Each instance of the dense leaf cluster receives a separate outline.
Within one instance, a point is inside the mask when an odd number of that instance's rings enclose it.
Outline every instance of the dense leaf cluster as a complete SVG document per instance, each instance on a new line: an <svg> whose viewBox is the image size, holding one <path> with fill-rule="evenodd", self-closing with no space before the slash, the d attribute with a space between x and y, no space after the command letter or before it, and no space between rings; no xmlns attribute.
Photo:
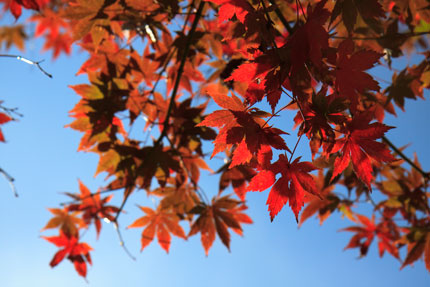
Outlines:
<svg viewBox="0 0 430 287"><path fill-rule="evenodd" d="M35 11L30 21L35 23L35 36L44 38L44 50L52 50L54 58L71 52L71 45L77 45L89 55L77 74L87 74L89 82L70 87L82 98L70 112L73 121L68 126L83 133L78 150L96 153L100 158L95 174L104 173L109 181L99 191L92 193L80 182L80 194L69 194L73 200L59 209L50 209L54 216L45 227L58 229L59 235L44 238L60 248L50 263L53 267L67 257L80 275L86 276L87 263L91 263L90 246L80 241L79 235L93 224L100 233L102 219L118 226L121 212L137 191L142 190L159 202L156 210L141 205L144 216L131 223L130 228L142 228L142 250L157 237L159 243L168 253L172 235L184 239L199 233L206 255L217 235L229 249L230 230L242 235L242 224L253 223L246 213L245 199L247 192L269 190L267 201L271 221L288 203L300 225L309 217L317 215L323 223L335 210L346 216L357 225L343 229L354 234L346 248L358 248L364 257L373 241L377 240L380 256L386 252L402 261L402 268L423 257L430 272L430 239L429 174L422 170L417 159L411 161L384 136L392 127L383 124L385 113L396 114L396 107L404 110L405 99L424 98L423 92L430 84L428 41L430 22L430 6L428 0L323 0L319 1L231 0L185 1L165 0L2 0L4 10L19 18L23 8ZM27 36L22 25L0 26L0 46L23 48ZM209 160L221 154L225 158L215 173L220 175L219 191L202 190L199 185L202 170L212 171ZM421 62L398 71L390 68L400 55L418 53ZM383 88L380 80L373 77L369 69L379 66L394 73L391 82ZM287 130L274 119L293 112L297 131ZM122 189L123 197L121 206L107 205L112 195L102 198L102 194ZM303 161L296 151L299 141L309 141L309 161ZM372 215L357 214L354 207L364 201L373 205ZM0 112L0 126L11 119L6 113ZM143 132L128 132L135 126L144 126ZM407 247L406 258L400 258L399 249ZM231 195L224 195L229 186L235 192ZM215 110L207 108L213 102L220 108ZM378 193L378 202L373 199L373 193Z"/></svg>

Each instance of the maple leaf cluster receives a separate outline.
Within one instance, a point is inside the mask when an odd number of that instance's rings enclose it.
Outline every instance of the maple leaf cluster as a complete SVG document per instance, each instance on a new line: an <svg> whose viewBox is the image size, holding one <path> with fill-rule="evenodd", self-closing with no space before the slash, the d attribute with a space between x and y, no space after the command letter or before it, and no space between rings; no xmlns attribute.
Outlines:
<svg viewBox="0 0 430 287"><path fill-rule="evenodd" d="M386 113L397 115L396 109L404 110L407 99L424 99L424 90L430 86L429 52L421 53L418 64L395 70L390 67L401 55L416 53L416 45L428 50L428 31L423 30L430 22L430 8L426 1L384 1L372 0L304 1L246 0L164 1L114 0L26 1L4 1L4 9L18 18L22 7L40 11L30 19L36 26L35 36L45 38L44 50L52 50L54 59L63 54L69 54L74 44L89 55L77 73L88 75L88 83L70 86L81 98L70 112L73 121L67 126L82 133L78 151L92 152L100 156L95 174L105 174L107 184L93 194L79 181L80 194L69 194L73 200L61 209L50 209L54 216L43 229L58 229L59 235L44 238L60 248L50 263L54 267L66 257L73 263L78 273L85 277L87 264L91 264L90 246L79 241L81 232L94 224L98 237L103 220L113 222L118 229L120 214L137 191L143 191L158 204L154 209L137 202L144 215L127 226L141 229L141 250L155 239L166 252L170 250L172 235L184 239L199 233L204 251L208 253L217 236L230 249L231 231L241 235L245 224L252 224L245 203L250 191L268 192L266 204L272 222L288 203L299 225L316 214L322 223L337 210L358 225L342 229L354 234L346 248L358 248L363 257L376 239L381 257L386 252L402 261L402 268L423 257L430 272L430 240L429 173L423 171L417 159L411 161L388 138L391 127L384 123ZM0 31L0 44L22 46L26 38L18 25ZM207 173L220 174L220 184L217 190L203 190L200 184ZM102 198L101 194L123 190L123 198L119 205L109 205L112 195ZM373 68L377 66L393 76L388 84L375 77ZM355 207L365 201L373 205L372 215L357 214ZM284 115L292 115L296 130L286 130ZM309 154L298 154L297 145L306 141L309 146ZM407 257L402 260L399 251L406 245ZM8 121L7 115L0 113L0 125ZM333 190L342 185L345 195ZM235 194L224 194L231 189Z"/></svg>
<svg viewBox="0 0 430 287"><path fill-rule="evenodd" d="M59 232L59 236L42 237L58 247L63 247L54 256L50 263L50 267L55 267L66 257L73 263L75 268L79 275L85 277L87 273L87 263L92 264L91 257L89 252L93 250L86 242L80 242L80 234L82 229L87 229L91 224L95 225L97 236L99 236L101 229L101 220L110 221L115 221L114 217L119 208L106 204L112 199L112 194L102 199L100 191L92 194L89 189L79 180L79 184L80 194L66 194L73 199L73 202L67 204L61 209L56 208L48 210L54 215L42 230L58 228Z"/></svg>

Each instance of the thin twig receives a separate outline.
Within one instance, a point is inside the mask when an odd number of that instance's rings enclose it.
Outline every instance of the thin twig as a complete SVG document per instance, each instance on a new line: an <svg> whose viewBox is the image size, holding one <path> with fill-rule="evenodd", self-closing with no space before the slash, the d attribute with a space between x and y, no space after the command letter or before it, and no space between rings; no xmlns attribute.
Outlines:
<svg viewBox="0 0 430 287"><path fill-rule="evenodd" d="M374 208L374 210L377 210L379 214L383 217L384 217L384 215L382 211L378 208L377 208L378 206L369 193L366 193L367 202L366 200L366 202L371 204Z"/></svg>
<svg viewBox="0 0 430 287"><path fill-rule="evenodd" d="M40 71L44 74L50 78L53 78L53 76L47 72L41 67L40 63L41 63L45 60L38 61L36 62L23 57L19 55L18 55L0 54L0 57L3 57L14 58L30 65L34 65L37 66Z"/></svg>
<svg viewBox="0 0 430 287"><path fill-rule="evenodd" d="M202 14L203 9L206 2L201 0L197 11L190 31L188 35L187 40L182 57L178 70L176 79L174 87L171 96L170 101L166 115L166 117L164 121L163 130L155 144L155 145L159 145L164 137L166 136L169 123L169 119L171 115L175 101L185 64L190 48L193 36L196 29L198 23Z"/></svg>
<svg viewBox="0 0 430 287"><path fill-rule="evenodd" d="M8 108L1 105L2 102L0 102L0 109L2 110L10 116L15 115L19 117L23 117L23 114L22 114L16 111L19 109L15 108ZM16 120L13 117L11 118L14 120Z"/></svg>
<svg viewBox="0 0 430 287"><path fill-rule="evenodd" d="M328 29L328 30L330 34L332 30L333 31L342 21L342 19L338 19L340 20L334 25L333 26L332 28L331 25L333 23L330 23L327 29Z"/></svg>
<svg viewBox="0 0 430 287"><path fill-rule="evenodd" d="M121 204L121 206L120 206L114 219L114 222L117 222L118 218L122 211L125 206L126 203L128 199L131 194L132 191L130 191L130 192L126 190L126 195Z"/></svg>
<svg viewBox="0 0 430 287"><path fill-rule="evenodd" d="M291 163L293 156L300 141L303 135L304 134L301 134L298 139L293 150L291 154L291 156L289 160L289 163Z"/></svg>
<svg viewBox="0 0 430 287"><path fill-rule="evenodd" d="M430 173L423 170L411 160L400 150L387 138L384 136L383 135L382 139L391 149L403 159L410 165L420 173L425 178L429 180L430 180Z"/></svg>
<svg viewBox="0 0 430 287"><path fill-rule="evenodd" d="M263 128L265 127L272 118L278 116L278 114L289 106L289 104L285 105L285 106L281 108L269 117L265 122L262 127Z"/></svg>
<svg viewBox="0 0 430 287"><path fill-rule="evenodd" d="M136 261L136 259L127 248L124 241L121 233L119 229L119 225L118 225L117 221L113 221L114 229L116 230L119 240L120 245L124 250L129 257L133 260Z"/></svg>
<svg viewBox="0 0 430 287"><path fill-rule="evenodd" d="M175 149L173 142L171 141L169 137L166 137L168 140L173 151L176 151L176 153L178 156L181 164L184 170L187 174L195 190L201 201L206 203L207 205L210 202L206 194L202 188L197 184L192 177L192 175L188 168L187 168L185 164L184 159L181 153Z"/></svg>
<svg viewBox="0 0 430 287"><path fill-rule="evenodd" d="M271 28L275 30L277 29L273 26L273 22L267 10L264 0L259 1L262 5L267 19L267 23L266 27L268 35L270 35L271 44L273 45L273 49L274 49L279 59L281 59L281 56L279 51L274 37L270 30L268 25L270 25L270 29Z"/></svg>
<svg viewBox="0 0 430 287"><path fill-rule="evenodd" d="M3 174L3 175L9 183L14 194L16 198L17 196L18 198L18 192L17 194L16 188L14 184L14 180L16 180L4 170L0 167L0 173Z"/></svg>
<svg viewBox="0 0 430 287"><path fill-rule="evenodd" d="M293 97L291 97L283 88L283 92L287 94L287 96L288 96L294 101L292 102L296 102L300 113L304 122L306 122L307 121L304 115L303 110L300 104L298 97L293 94Z"/></svg>
<svg viewBox="0 0 430 287"><path fill-rule="evenodd" d="M168 52L166 57L163 63L162 69L158 72L157 77L157 79L154 84L152 90L151 88L150 94L154 94L158 85L170 62L170 61L177 50L176 46ZM189 8L188 13L187 11L186 17L184 21L184 25L182 29L182 34L185 34L186 25L188 21L190 16L193 14L192 12L194 8L194 1L193 1ZM146 143L147 139L148 141L149 136L147 136L144 142ZM151 123L151 126L154 126L155 123ZM157 109L157 117L159 113Z"/></svg>
<svg viewBox="0 0 430 287"><path fill-rule="evenodd" d="M300 1L301 0L296 0L296 4L297 2L298 4L300 7L300 8L305 19L307 22L307 18L306 16L302 5ZM299 7L297 7L296 6L297 12ZM298 18L297 20L299 20Z"/></svg>
<svg viewBox="0 0 430 287"><path fill-rule="evenodd" d="M176 47L173 48L173 49L169 51L167 56L163 64L163 65L162 69L158 72L157 79L153 86L153 87L150 92L150 94L153 94L155 91L157 86L160 81L162 76L166 70L169 63L173 56L176 51Z"/></svg>

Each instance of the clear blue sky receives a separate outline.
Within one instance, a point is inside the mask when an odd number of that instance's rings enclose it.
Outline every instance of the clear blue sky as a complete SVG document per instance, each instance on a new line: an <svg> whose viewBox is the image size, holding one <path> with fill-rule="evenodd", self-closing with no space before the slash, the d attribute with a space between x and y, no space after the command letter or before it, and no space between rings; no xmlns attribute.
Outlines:
<svg viewBox="0 0 430 287"><path fill-rule="evenodd" d="M60 192L78 192L78 177L93 191L103 184L103 175L93 178L98 159L96 155L76 152L81 134L63 127L71 121L67 113L80 98L66 86L86 82L85 77L76 77L75 73L85 58L84 53L74 53L72 57L61 57L53 63L49 54L40 54L40 42L30 42L25 53L10 50L11 55L17 53L34 60L47 59L43 67L55 76L51 80L33 67L12 59L0 58L0 98L9 107L17 107L24 116L19 122L10 123L2 127L7 143L0 145L0 166L14 176L20 197L14 198L7 181L0 176L0 287L52 286L131 286L288 286L408 286L430 286L430 277L422 261L399 272L400 263L388 255L380 259L374 242L367 257L358 260L358 250L343 251L352 234L336 231L353 223L334 214L323 226L319 226L318 221L310 218L299 230L293 214L287 206L271 224L266 206L267 192L248 194L249 212L255 223L244 227L244 237L232 236L231 253L217 240L206 258L198 235L187 240L173 239L170 254L166 254L155 241L140 254L140 229L122 230L127 246L138 259L133 262L119 245L117 237L112 226L104 223L100 239L96 242L94 230L87 232L83 239L89 242L95 250L92 254L94 266L89 268L88 277L89 285L77 274L67 259L54 269L49 268L49 263L57 248L40 238L40 231L51 216L46 207L55 207L66 199ZM399 111L399 118L395 119L391 117L389 123L398 127L386 135L399 146L413 143L405 151L410 157L416 150L425 170L430 170L429 136L430 108L429 95L425 94L427 101L408 101L406 105L407 114ZM128 213L121 216L122 229L131 223L140 214L135 205L129 204L126 209ZM134 202L151 206L152 202L143 193L137 195ZM203 188L213 190L213 178L203 182ZM298 153L308 153L304 143ZM55 233L43 232L47 237Z"/></svg>

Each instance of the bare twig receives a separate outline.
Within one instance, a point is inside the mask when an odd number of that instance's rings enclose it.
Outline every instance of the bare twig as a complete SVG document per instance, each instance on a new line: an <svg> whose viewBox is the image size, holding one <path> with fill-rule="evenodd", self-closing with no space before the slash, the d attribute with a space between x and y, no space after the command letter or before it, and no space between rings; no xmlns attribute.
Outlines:
<svg viewBox="0 0 430 287"><path fill-rule="evenodd" d="M0 100L0 109L6 113L10 116L11 116L14 121L13 115L15 115L19 117L23 117L23 114L19 113L17 110L17 108L8 108L1 105L2 102Z"/></svg>
<svg viewBox="0 0 430 287"><path fill-rule="evenodd" d="M18 55L0 54L0 57L3 57L14 58L30 65L34 65L44 74L50 78L53 78L53 76L47 72L41 67L40 63L41 63L45 60L37 61L38 62L30 60L19 55Z"/></svg>
<svg viewBox="0 0 430 287"><path fill-rule="evenodd" d="M296 1L296 2L299 6L298 8L297 6L296 8L298 12L299 7L300 7L300 8L305 19L307 22L307 18L305 12L301 3L301 1L297 0Z"/></svg>
<svg viewBox="0 0 430 287"><path fill-rule="evenodd" d="M267 20L267 24L271 26L266 26L267 31L270 36L271 41L273 46L273 49L275 49L275 51L279 59L281 59L281 56L276 43L273 33L270 32L270 27L271 28L274 29L276 28L272 26L274 22L273 22L269 14L266 6L264 0L261 0L260 3L262 4Z"/></svg>
<svg viewBox="0 0 430 287"><path fill-rule="evenodd" d="M16 198L17 196L18 198L18 192L17 194L16 188L14 184L15 179L4 170L0 167L0 173L3 174L3 175L9 183L13 192Z"/></svg>
<svg viewBox="0 0 430 287"><path fill-rule="evenodd" d="M304 134L301 134L298 139L291 154L289 161L289 163L291 163L293 156L300 141L303 135Z"/></svg>
<svg viewBox="0 0 430 287"><path fill-rule="evenodd" d="M119 225L118 225L117 221L113 221L113 224L118 236L120 245L124 250L126 253L131 259L135 261L136 259L127 248L124 241L121 233L119 229Z"/></svg>
<svg viewBox="0 0 430 287"><path fill-rule="evenodd" d="M122 211L125 206L126 203L128 199L131 194L132 191L127 191L126 189L126 194L121 204L121 206L120 206L114 219L114 222L117 222L118 218Z"/></svg>
<svg viewBox="0 0 430 287"><path fill-rule="evenodd" d="M289 106L289 104L288 104L284 106L277 111L268 118L265 122L262 127L263 129L267 124L268 126L269 121L273 118L277 116L278 116L278 114Z"/></svg>

